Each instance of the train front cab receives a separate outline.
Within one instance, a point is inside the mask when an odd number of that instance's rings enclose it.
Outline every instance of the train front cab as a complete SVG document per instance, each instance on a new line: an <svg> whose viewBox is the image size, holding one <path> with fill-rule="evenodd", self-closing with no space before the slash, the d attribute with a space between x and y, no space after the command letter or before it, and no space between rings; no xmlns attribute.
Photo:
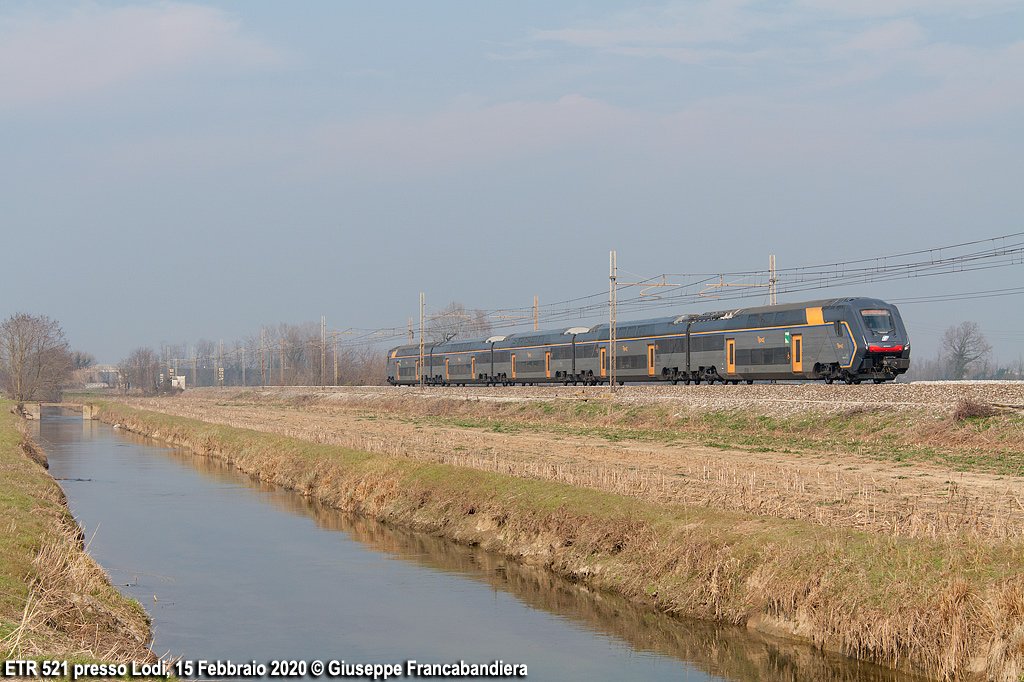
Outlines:
<svg viewBox="0 0 1024 682"><path fill-rule="evenodd" d="M851 307L860 326L864 342L863 354L859 354L860 363L856 378L863 380L873 380L876 384L892 380L909 369L910 357L910 347L909 338L898 310L895 306L874 299L863 299L852 302Z"/></svg>
<svg viewBox="0 0 1024 682"><path fill-rule="evenodd" d="M825 307L825 321L834 323L838 347L843 355L841 363L824 364L816 368L818 375L829 383L837 380L858 384L865 380L880 383L893 380L909 368L910 356L909 338L898 310L895 306L876 299L850 299L837 306ZM850 348L844 352L842 342L847 342Z"/></svg>

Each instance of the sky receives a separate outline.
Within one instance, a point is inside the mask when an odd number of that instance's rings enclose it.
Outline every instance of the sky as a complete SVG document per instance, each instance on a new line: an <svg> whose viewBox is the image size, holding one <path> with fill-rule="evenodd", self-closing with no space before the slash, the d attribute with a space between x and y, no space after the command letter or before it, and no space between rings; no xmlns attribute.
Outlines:
<svg viewBox="0 0 1024 682"><path fill-rule="evenodd" d="M22 311L59 320L72 347L114 364L139 346L239 340L266 325L327 321L328 329L399 327L418 315L421 291L431 311L452 301L487 310L561 301L607 290L609 250L616 250L618 267L640 276L764 269L773 253L780 267L865 258L1024 231L1024 2L1007 0L699 1L643 5L636 2L338 2L149 2L6 0L0 8L0 318ZM1024 356L1024 295L901 306L918 357L935 355L943 329L966 320L977 321L1003 363ZM1024 266L796 293L782 301L860 294L888 300L1022 286ZM678 313L737 307L710 302Z"/></svg>

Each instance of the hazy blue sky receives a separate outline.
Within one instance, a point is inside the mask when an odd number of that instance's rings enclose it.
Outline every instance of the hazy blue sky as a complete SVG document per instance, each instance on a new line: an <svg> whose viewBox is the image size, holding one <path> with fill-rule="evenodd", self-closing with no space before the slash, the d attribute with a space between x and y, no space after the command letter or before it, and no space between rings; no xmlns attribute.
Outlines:
<svg viewBox="0 0 1024 682"><path fill-rule="evenodd" d="M0 317L21 310L59 319L73 345L114 363L139 345L239 339L268 323L328 320L330 328L400 326L417 313L419 291L438 308L453 300L486 309L554 301L606 290L608 250L617 249L620 268L642 274L762 269L773 252L781 266L872 256L1024 230L1024 3L995 0L708 1L639 6L634 2L249 2L87 2L6 0L0 7L0 197L3 226ZM943 328L969 318L980 322L1004 363L1024 353L1024 295L903 307L918 355L932 355ZM853 293L891 299L1022 285L1024 265L976 273L874 284L794 298Z"/></svg>

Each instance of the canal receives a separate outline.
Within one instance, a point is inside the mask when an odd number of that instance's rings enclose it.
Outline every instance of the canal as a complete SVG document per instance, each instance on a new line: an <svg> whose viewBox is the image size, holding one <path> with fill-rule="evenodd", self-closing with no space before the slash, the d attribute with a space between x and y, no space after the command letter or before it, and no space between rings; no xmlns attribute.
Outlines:
<svg viewBox="0 0 1024 682"><path fill-rule="evenodd" d="M254 481L215 461L88 420L73 412L49 410L37 424L34 436L49 458L51 474L60 481L92 555L121 590L138 600L153 617L153 652L165 658L242 662L342 660L349 664L406 662L488 664L496 661L527 666L528 679L597 682L607 680L894 680L907 678L798 645L778 642L739 630L676 619L560 579L540 569L522 566L501 557L324 508L297 494Z"/></svg>

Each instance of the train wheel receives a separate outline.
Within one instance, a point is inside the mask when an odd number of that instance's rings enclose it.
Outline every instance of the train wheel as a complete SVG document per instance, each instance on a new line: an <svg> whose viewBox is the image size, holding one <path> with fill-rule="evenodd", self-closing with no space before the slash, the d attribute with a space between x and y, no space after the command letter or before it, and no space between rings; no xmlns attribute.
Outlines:
<svg viewBox="0 0 1024 682"><path fill-rule="evenodd" d="M834 381L834 377L830 375L826 375L828 376L825 376L825 380L826 384L832 384Z"/></svg>
<svg viewBox="0 0 1024 682"><path fill-rule="evenodd" d="M747 385L752 385L754 382L755 381L751 379L747 379L749 380L746 380Z"/></svg>

